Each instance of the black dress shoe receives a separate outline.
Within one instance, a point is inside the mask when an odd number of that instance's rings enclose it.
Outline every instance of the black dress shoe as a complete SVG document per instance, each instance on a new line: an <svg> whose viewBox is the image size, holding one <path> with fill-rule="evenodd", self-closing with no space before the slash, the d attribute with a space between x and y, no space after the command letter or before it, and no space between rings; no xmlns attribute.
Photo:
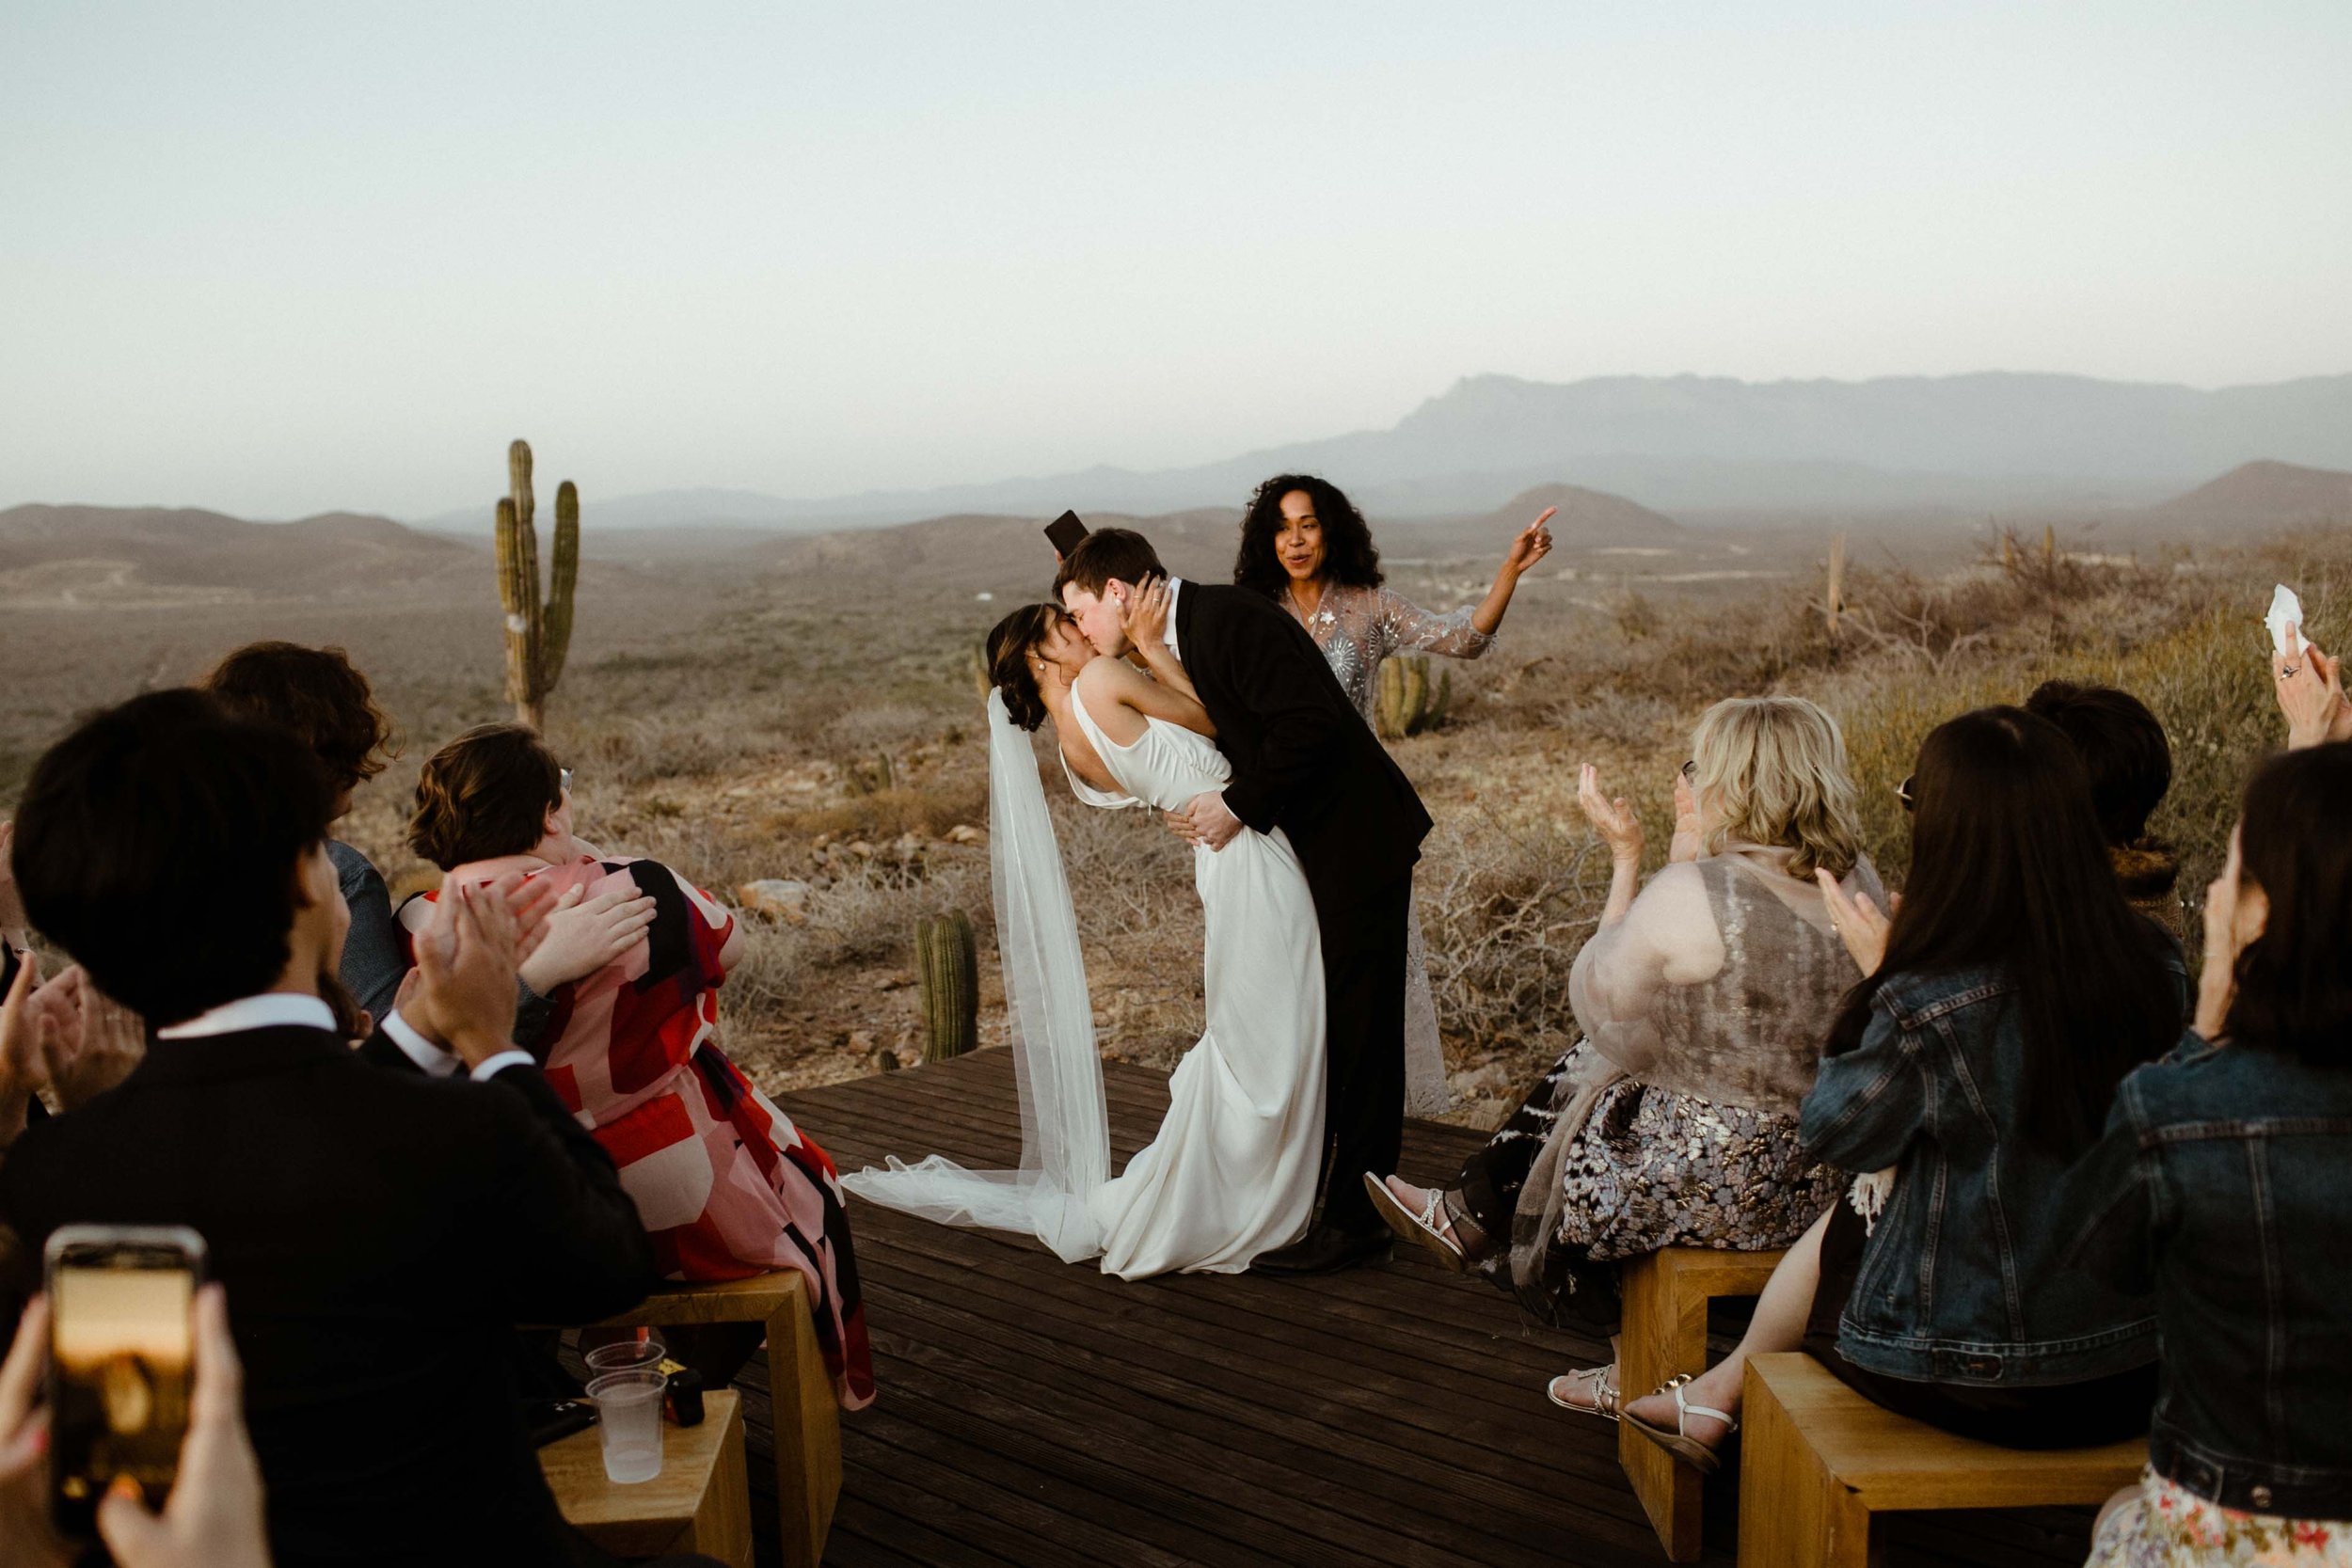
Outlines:
<svg viewBox="0 0 2352 1568"><path fill-rule="evenodd" d="M1310 1275L1336 1273L1375 1261L1387 1260L1393 1239L1386 1229L1354 1234L1323 1226L1311 1230L1295 1243L1258 1256L1249 1266L1249 1273L1275 1275Z"/></svg>

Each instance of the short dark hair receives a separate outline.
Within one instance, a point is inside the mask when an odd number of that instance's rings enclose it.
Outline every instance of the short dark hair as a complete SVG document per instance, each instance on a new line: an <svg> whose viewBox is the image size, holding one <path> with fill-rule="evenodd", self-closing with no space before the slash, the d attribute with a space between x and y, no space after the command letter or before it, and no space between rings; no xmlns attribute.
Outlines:
<svg viewBox="0 0 2352 1568"><path fill-rule="evenodd" d="M1022 730L1035 732L1047 715L1035 677L1026 659L1050 626L1069 613L1060 604L1040 603L1018 607L1000 621L987 635L986 658L992 684L1003 697L1009 719Z"/></svg>
<svg viewBox="0 0 2352 1568"><path fill-rule="evenodd" d="M2352 797L2352 744L2333 743L2275 755L2257 769L2245 793L2241 829L2241 878L2264 890L2269 906L2265 929L2236 958L2236 990L2224 1024L2230 1042L2278 1051L2322 1068L2352 1067L2352 831L2343 816L2344 800Z"/></svg>
<svg viewBox="0 0 2352 1568"><path fill-rule="evenodd" d="M562 768L534 730L516 723L494 723L474 727L441 747L423 766L417 784L408 841L415 852L445 871L469 863L529 851L545 837L547 815L562 802Z"/></svg>
<svg viewBox="0 0 2352 1568"><path fill-rule="evenodd" d="M1139 533L1131 530L1112 528L1095 531L1078 542L1065 557L1054 581L1053 595L1058 603L1065 586L1073 582L1085 592L1100 597L1106 584L1113 579L1135 583L1168 575L1152 545Z"/></svg>
<svg viewBox="0 0 2352 1568"><path fill-rule="evenodd" d="M1316 475L1280 474L1267 480L1257 488L1246 509L1233 574L1234 584L1279 600L1288 590L1290 578L1276 553L1275 541L1282 524L1281 500L1292 492L1307 493L1322 531L1325 557L1321 575L1325 581L1343 586L1379 587L1384 580L1377 551L1362 514L1337 486Z"/></svg>
<svg viewBox="0 0 2352 1568"><path fill-rule="evenodd" d="M13 864L30 920L80 963L100 990L160 1027L183 1022L222 1004L270 989L290 961L301 862L325 840L336 795L318 759L286 730L232 715L200 690L175 689L142 695L87 721L39 760L18 808Z"/></svg>
<svg viewBox="0 0 2352 1568"><path fill-rule="evenodd" d="M2173 766L2163 726L2137 698L2121 689L2054 680L2043 683L2027 699L2025 709L2056 724L2074 744L2089 774L2093 806L2106 842L2124 847L2145 839L2148 820L2169 791Z"/></svg>
<svg viewBox="0 0 2352 1568"><path fill-rule="evenodd" d="M281 641L264 641L246 645L228 655L204 681L204 688L233 714L286 728L314 752L341 794L381 773L389 761L393 728L373 700L370 684L340 646L314 648Z"/></svg>

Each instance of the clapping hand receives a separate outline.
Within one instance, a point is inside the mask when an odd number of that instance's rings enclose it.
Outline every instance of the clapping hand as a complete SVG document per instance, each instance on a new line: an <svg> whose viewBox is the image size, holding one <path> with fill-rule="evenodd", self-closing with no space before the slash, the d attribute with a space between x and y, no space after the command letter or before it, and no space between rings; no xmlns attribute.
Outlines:
<svg viewBox="0 0 2352 1568"><path fill-rule="evenodd" d="M2290 623L2285 631L2285 648L2272 657L2277 702L2289 725L2288 748L2300 749L2352 738L2352 703L2348 703L2341 680L2341 658L2332 658L2301 639L2301 626Z"/></svg>
<svg viewBox="0 0 2352 1568"><path fill-rule="evenodd" d="M1823 892L1831 924L1864 976L1874 974L1883 960L1891 921L1891 909L1899 901L1890 897L1890 911L1883 913L1866 893L1849 897L1836 877L1823 867L1814 873Z"/></svg>
<svg viewBox="0 0 2352 1568"><path fill-rule="evenodd" d="M32 1006L38 976L38 960L29 951L23 956L18 972L0 1004L0 1148L6 1148L22 1133L33 1097L46 1081L46 1068L41 1037L43 1020Z"/></svg>
<svg viewBox="0 0 2352 1568"><path fill-rule="evenodd" d="M1669 863L1685 863L1698 860L1703 849L1703 834L1695 792L1687 772L1677 770L1674 786L1676 816L1668 857Z"/></svg>
<svg viewBox="0 0 2352 1568"><path fill-rule="evenodd" d="M1535 520L1515 536L1503 564L1503 571L1514 577L1522 575L1548 555L1552 546L1552 538L1547 525L1558 510L1556 506L1547 508Z"/></svg>
<svg viewBox="0 0 2352 1568"><path fill-rule="evenodd" d="M139 1016L102 992L78 964L63 972L34 994L30 1009L40 1016L40 1036L45 1076L61 1111L72 1111L123 1081L142 1060L147 1051L147 1030Z"/></svg>
<svg viewBox="0 0 2352 1568"><path fill-rule="evenodd" d="M589 897L586 884L577 885L565 892L549 907L544 924L544 937L518 968L519 977L535 994L545 997L563 985L591 975L644 944L656 913L655 899L621 887Z"/></svg>
<svg viewBox="0 0 2352 1568"><path fill-rule="evenodd" d="M413 942L416 964L413 990L404 989L403 1016L421 1032L473 1067L510 1047L515 1017L516 969L526 940L520 907L533 928L527 940L535 950L556 896L543 882L535 895L525 896L526 881L519 873L509 873L486 884L465 884L446 875L428 925Z"/></svg>
<svg viewBox="0 0 2352 1568"><path fill-rule="evenodd" d="M1581 764L1577 798L1580 808L1617 862L1639 863L1644 844L1643 830L1627 799L1604 797L1597 782L1597 771L1593 764Z"/></svg>
<svg viewBox="0 0 2352 1568"><path fill-rule="evenodd" d="M13 874L12 862L13 821L0 821L0 934L12 936L23 931L27 926L26 916Z"/></svg>

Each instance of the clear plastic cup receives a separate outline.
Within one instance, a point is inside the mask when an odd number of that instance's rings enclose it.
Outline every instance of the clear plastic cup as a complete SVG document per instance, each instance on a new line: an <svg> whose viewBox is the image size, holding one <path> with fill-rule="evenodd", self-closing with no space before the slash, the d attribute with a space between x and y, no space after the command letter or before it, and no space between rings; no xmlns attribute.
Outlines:
<svg viewBox="0 0 2352 1568"><path fill-rule="evenodd" d="M648 1332L641 1338L624 1339L597 1346L585 1352L583 1357L592 1378L610 1372L650 1370L658 1366L667 1354L664 1344L658 1335Z"/></svg>
<svg viewBox="0 0 2352 1568"><path fill-rule="evenodd" d="M615 1483L637 1483L657 1478L662 1466L662 1404L667 1377L655 1369L609 1372L590 1380L585 1393L596 1405L604 1466L609 1479Z"/></svg>

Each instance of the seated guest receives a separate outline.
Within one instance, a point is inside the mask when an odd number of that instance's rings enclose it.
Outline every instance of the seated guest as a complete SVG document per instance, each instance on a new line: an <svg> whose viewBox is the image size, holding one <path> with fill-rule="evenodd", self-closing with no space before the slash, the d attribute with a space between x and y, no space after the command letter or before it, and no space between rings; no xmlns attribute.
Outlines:
<svg viewBox="0 0 2352 1568"><path fill-rule="evenodd" d="M333 810L338 822L349 813L357 786L383 771L392 731L389 721L373 701L370 685L341 648L310 648L285 641L262 641L235 650L207 678L204 689L234 715L284 727L313 752L336 791ZM552 917L546 938L525 961L519 975L516 1043L529 1047L536 1042L548 1020L547 996L556 986L593 973L625 952L652 916L652 902L615 894L581 903L576 894ZM391 1010L408 963L405 939L393 916L384 878L361 851L336 838L327 843L351 920L338 977L344 991L377 1024ZM369 1056L399 1063L402 1053L380 1048Z"/></svg>
<svg viewBox="0 0 2352 1568"><path fill-rule="evenodd" d="M2172 774L2171 755L2162 725L2137 698L2119 689L2054 680L2043 683L2026 699L2026 710L2054 722L2074 745L2089 774L2092 802L2115 873L2127 901L2179 942L2186 936L2182 901L2176 891L2180 864L2170 846L2148 833L2147 822L2169 790Z"/></svg>
<svg viewBox="0 0 2352 1568"><path fill-rule="evenodd" d="M2147 1291L2117 1288L2059 1265L2070 1218L2052 1198L2057 1176L2095 1141L2119 1081L2179 1042L2186 1014L2186 976L2174 945L2126 904L2110 868L2081 758L2056 725L2004 705L1963 714L1926 736L1912 783L1913 854L1909 881L1891 921L1826 886L1832 916L1864 976L1838 1010L1801 1121L1807 1153L1842 1169L1872 1172L1790 1251L1772 1277L1740 1348L1721 1365L1623 1406L1626 1422L1705 1470L1734 1421L1747 1355L1803 1347L1860 1393L1889 1409L1964 1435L2021 1448L2082 1447L2145 1431L2154 1390L2155 1323Z"/></svg>
<svg viewBox="0 0 2352 1568"><path fill-rule="evenodd" d="M590 976L557 987L543 1055L549 1084L612 1154L652 1241L660 1271L670 1279L725 1280L782 1268L806 1276L818 1338L844 1406L862 1408L874 1393L850 1236L831 1159L739 1071L719 1046L717 990L739 953L742 934L724 907L658 862L607 855L575 836L568 775L532 730L499 723L469 731L436 752L420 774L410 842L417 852L466 885L517 873L551 889L651 897L656 911L645 940ZM402 910L405 924L423 919L431 902L420 897Z"/></svg>
<svg viewBox="0 0 2352 1568"><path fill-rule="evenodd" d="M1372 1190L1390 1225L1453 1265L1479 1261L1538 1316L1556 1322L1563 1307L1613 1330L1617 1314L1616 1261L1673 1245L1766 1250L1791 1243L1833 1203L1838 1179L1799 1145L1797 1108L1814 1081L1823 1024L1853 980L1851 963L1832 928L1820 878L1883 905L1885 895L1859 844L1853 790L1836 721L1803 698L1769 697L1720 702L1700 720L1677 788L1678 828L1669 863L1638 893L1643 832L1626 801L1606 800L1587 766L1579 801L1614 855L1613 881L1598 929L1578 955L1570 978L1570 1001L1584 1037L1442 1195L1390 1179ZM1615 1418L1614 1367L1572 1372L1550 1385L1554 1403Z"/></svg>
<svg viewBox="0 0 2352 1568"><path fill-rule="evenodd" d="M230 714L285 728L310 750L326 772L334 795L331 810L337 822L349 814L358 786L380 773L390 758L391 723L373 701L370 684L340 647L312 648L272 640L249 644L228 655L202 685ZM391 1009L397 987L408 965L382 875L361 851L338 838L326 843L351 921L339 971L341 985L358 1006L377 1022Z"/></svg>
<svg viewBox="0 0 2352 1568"><path fill-rule="evenodd" d="M416 944L421 967L410 1022L471 1069L450 1082L378 1072L349 1052L317 987L337 969L343 917L337 873L325 847L335 792L306 748L278 729L231 718L202 693L175 689L142 696L89 720L38 762L20 808L14 867L31 920L83 965L89 980L157 1027L152 1048L119 1087L23 1133L0 1168L0 1215L33 1257L56 1227L76 1222L190 1226L208 1241L212 1274L227 1285L278 1564L455 1561L571 1563L580 1541L559 1519L522 1423L506 1354L515 1323L596 1321L638 1302L654 1279L650 1250L608 1154L572 1117L526 1054L510 1049L516 958L548 897L520 880L452 892L446 919Z"/></svg>
<svg viewBox="0 0 2352 1568"><path fill-rule="evenodd" d="M2352 747L2337 742L2273 757L2252 779L2224 871L2208 890L2195 1036L2168 1058L2124 1079L2100 1142L2060 1184L2052 1200L2082 1240L2062 1265L2086 1270L2120 1293L2153 1292L2164 1352L2147 1473L2103 1517L2090 1560L2096 1566L2339 1562L2352 1537L2352 1218L2344 1203L2352 1160L2352 836L2343 807L2352 797Z"/></svg>

